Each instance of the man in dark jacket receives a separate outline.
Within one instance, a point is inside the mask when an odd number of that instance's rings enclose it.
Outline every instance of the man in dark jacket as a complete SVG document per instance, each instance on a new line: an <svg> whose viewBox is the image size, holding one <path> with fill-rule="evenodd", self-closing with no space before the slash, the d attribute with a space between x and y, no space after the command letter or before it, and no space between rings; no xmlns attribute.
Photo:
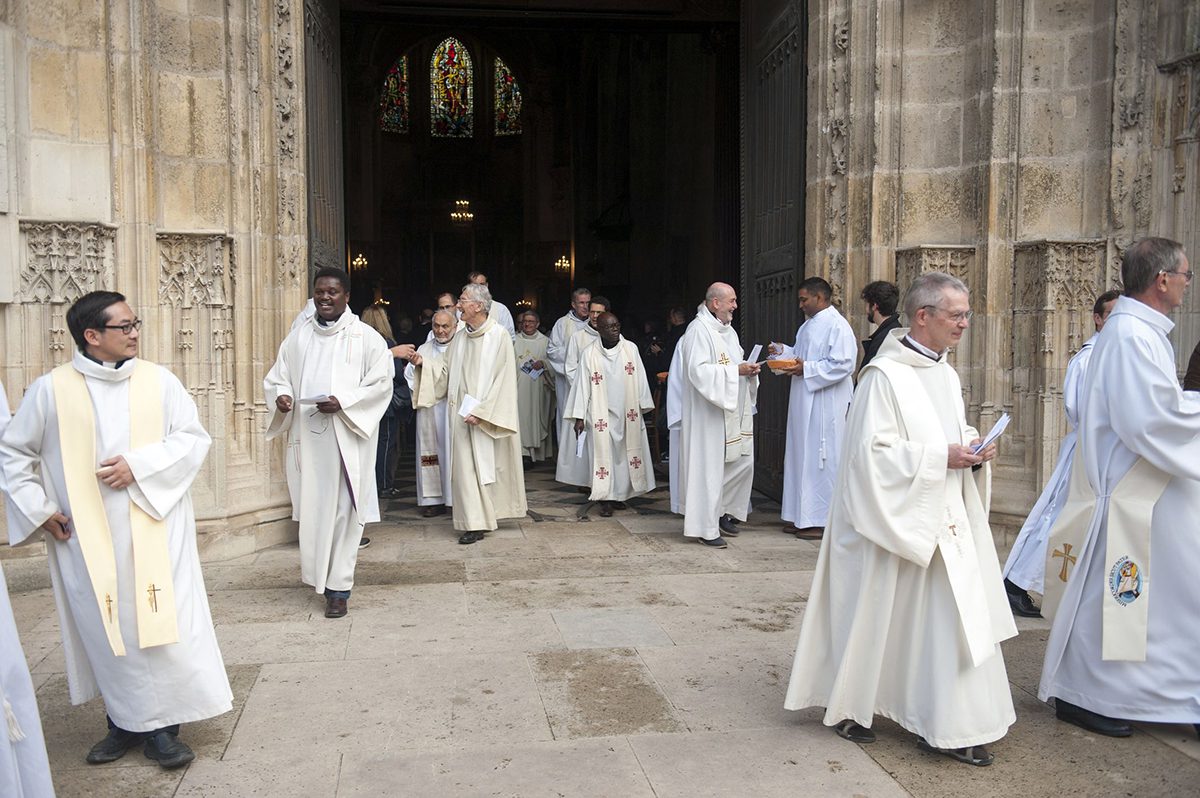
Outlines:
<svg viewBox="0 0 1200 798"><path fill-rule="evenodd" d="M897 310L899 295L897 287L893 284L885 281L875 281L865 286L860 295L866 306L869 321L878 325L872 335L862 341L864 352L859 368L859 372L870 362L889 333L900 326Z"/></svg>

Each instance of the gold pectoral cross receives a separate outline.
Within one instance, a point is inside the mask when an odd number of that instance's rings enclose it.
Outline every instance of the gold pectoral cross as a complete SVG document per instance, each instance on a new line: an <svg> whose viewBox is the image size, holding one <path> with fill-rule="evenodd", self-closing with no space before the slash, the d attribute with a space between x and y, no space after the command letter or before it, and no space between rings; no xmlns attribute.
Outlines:
<svg viewBox="0 0 1200 798"><path fill-rule="evenodd" d="M105 600L108 615L108 619L109 623L112 623L113 619L112 607L113 603L111 595L106 593Z"/></svg>
<svg viewBox="0 0 1200 798"><path fill-rule="evenodd" d="M154 583L151 583L147 589L149 604L153 612L158 613L157 594L161 589L157 588Z"/></svg>
<svg viewBox="0 0 1200 798"><path fill-rule="evenodd" d="M1069 565L1073 565L1076 561L1077 557L1071 554L1073 546L1069 543L1064 543L1061 550L1057 549L1053 551L1052 557L1059 558L1063 560L1059 575L1060 582L1067 582Z"/></svg>

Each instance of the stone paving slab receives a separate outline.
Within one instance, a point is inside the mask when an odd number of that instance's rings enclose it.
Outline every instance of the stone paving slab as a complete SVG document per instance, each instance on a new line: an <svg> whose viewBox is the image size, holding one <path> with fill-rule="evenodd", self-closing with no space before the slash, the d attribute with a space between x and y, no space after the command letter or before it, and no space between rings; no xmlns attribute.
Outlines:
<svg viewBox="0 0 1200 798"><path fill-rule="evenodd" d="M571 649L664 646L673 646L674 642L646 609L640 608L606 608L562 610L552 612L554 619L567 647Z"/></svg>

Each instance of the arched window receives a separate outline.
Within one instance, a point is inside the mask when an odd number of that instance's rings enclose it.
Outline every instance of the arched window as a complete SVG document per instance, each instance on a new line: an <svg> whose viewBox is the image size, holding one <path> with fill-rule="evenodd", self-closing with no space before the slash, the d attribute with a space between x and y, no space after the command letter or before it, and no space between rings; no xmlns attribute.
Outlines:
<svg viewBox="0 0 1200 798"><path fill-rule="evenodd" d="M409 101L407 56L401 56L394 63L384 80L381 90L379 104L379 126L382 131L394 133L407 133L409 128Z"/></svg>
<svg viewBox="0 0 1200 798"><path fill-rule="evenodd" d="M430 88L431 134L436 137L471 137L473 133L473 73L470 55L464 45L457 39L450 37L441 42L433 52L430 65Z"/></svg>
<svg viewBox="0 0 1200 798"><path fill-rule="evenodd" d="M520 86L512 72L504 61L497 57L494 61L494 115L495 119L494 130L496 136L521 134L521 114L522 96Z"/></svg>

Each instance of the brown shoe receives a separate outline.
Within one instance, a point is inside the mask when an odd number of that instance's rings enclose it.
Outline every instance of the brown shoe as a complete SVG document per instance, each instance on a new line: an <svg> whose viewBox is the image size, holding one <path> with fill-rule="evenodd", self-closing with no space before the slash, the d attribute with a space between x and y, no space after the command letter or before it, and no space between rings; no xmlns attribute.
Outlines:
<svg viewBox="0 0 1200 798"><path fill-rule="evenodd" d="M325 618L340 618L348 615L348 599L340 597L329 596L325 598L327 603L325 614Z"/></svg>
<svg viewBox="0 0 1200 798"><path fill-rule="evenodd" d="M823 538L824 527L808 527L799 529L795 533L795 537L802 540L819 541Z"/></svg>
<svg viewBox="0 0 1200 798"><path fill-rule="evenodd" d="M446 510L445 505L430 505L422 508L420 514L423 518L430 518L445 514Z"/></svg>

